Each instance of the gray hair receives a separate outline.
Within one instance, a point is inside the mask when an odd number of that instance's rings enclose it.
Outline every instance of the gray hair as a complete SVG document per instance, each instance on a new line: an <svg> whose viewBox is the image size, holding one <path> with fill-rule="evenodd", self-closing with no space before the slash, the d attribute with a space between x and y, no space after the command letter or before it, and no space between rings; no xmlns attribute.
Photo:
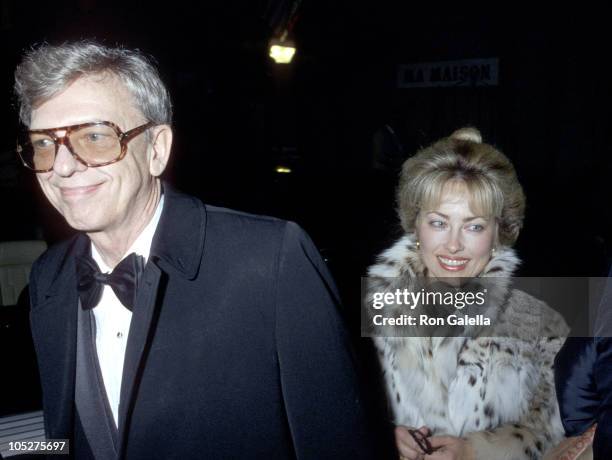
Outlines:
<svg viewBox="0 0 612 460"><path fill-rule="evenodd" d="M58 45L43 44L33 48L24 54L22 61L16 69L14 89L18 99L20 120L28 127L33 110L58 94L79 78L86 76L110 74L116 77L124 84L134 100L135 105L147 120L159 124L170 124L172 120L172 106L169 93L151 59L138 50L132 50L119 47L111 48L89 40L69 42Z"/></svg>

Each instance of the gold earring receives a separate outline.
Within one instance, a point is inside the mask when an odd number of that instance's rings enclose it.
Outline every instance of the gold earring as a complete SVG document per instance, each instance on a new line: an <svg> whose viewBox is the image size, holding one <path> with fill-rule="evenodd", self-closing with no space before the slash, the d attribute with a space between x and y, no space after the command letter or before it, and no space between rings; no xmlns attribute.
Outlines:
<svg viewBox="0 0 612 460"><path fill-rule="evenodd" d="M418 251L420 248L420 243L417 239L416 243L416 247Z"/></svg>
<svg viewBox="0 0 612 460"><path fill-rule="evenodd" d="M491 253L492 258L494 256L496 252L496 248L492 248Z"/></svg>

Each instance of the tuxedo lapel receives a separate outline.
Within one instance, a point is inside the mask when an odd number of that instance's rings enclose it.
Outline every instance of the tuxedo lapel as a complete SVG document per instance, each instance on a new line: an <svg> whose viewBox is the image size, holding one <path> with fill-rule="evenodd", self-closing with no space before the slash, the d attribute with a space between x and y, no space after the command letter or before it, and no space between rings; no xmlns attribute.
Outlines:
<svg viewBox="0 0 612 460"><path fill-rule="evenodd" d="M74 414L75 365L76 355L78 298L75 262L75 255L86 249L89 239L80 235L67 251L47 291L42 293L31 312L32 331L37 351L42 382L44 386L45 412L45 425L50 438L69 438L73 430Z"/></svg>
<svg viewBox="0 0 612 460"><path fill-rule="evenodd" d="M52 381L61 383L44 388L45 404L45 424L52 438L62 437L55 434L69 434L72 430L75 375L76 335L78 297L76 293L76 278L71 277L66 279L67 284L73 284L73 288L58 291L56 295L48 297L45 303L31 313L33 334L37 337L36 342L39 357L39 365L42 383Z"/></svg>
<svg viewBox="0 0 612 460"><path fill-rule="evenodd" d="M191 280L197 277L203 253L206 229L206 210L201 201L193 197L176 192L166 184L164 184L164 208L152 242L151 251L151 257L157 259L162 270L169 273L175 273L184 278Z"/></svg>
<svg viewBox="0 0 612 460"><path fill-rule="evenodd" d="M146 361L146 352L150 336L154 333L152 325L155 315L157 294L162 271L150 260L144 271L141 284L138 288L130 326L124 362L119 409L119 434L118 438L119 452L119 458L122 458L129 429L130 417L141 374Z"/></svg>
<svg viewBox="0 0 612 460"><path fill-rule="evenodd" d="M130 421L152 338L155 333L155 319L158 315L157 309L163 307L157 299L161 276L167 276L170 282L175 275L188 279L193 279L197 276L203 252L206 221L206 212L203 204L195 198L180 194L164 183L164 207L152 242L149 259L137 290L124 361L119 410L119 427L118 446L119 458L124 457L126 445L130 430L137 430L137 427L130 428Z"/></svg>
<svg viewBox="0 0 612 460"><path fill-rule="evenodd" d="M95 322L92 312L79 307L77 317L77 342L75 404L76 413L80 421L86 438L91 450L99 460L116 458L115 433L115 426L111 410L109 406L96 354L95 339Z"/></svg>

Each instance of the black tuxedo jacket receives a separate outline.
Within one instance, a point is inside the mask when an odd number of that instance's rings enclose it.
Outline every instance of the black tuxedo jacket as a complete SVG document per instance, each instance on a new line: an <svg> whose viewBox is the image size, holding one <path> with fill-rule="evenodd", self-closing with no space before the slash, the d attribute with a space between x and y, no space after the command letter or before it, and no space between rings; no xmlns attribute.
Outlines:
<svg viewBox="0 0 612 460"><path fill-rule="evenodd" d="M612 271L611 269L594 323L594 337L568 337L555 359L555 382L561 417L567 436L578 436L590 428L593 424L597 424L593 445L593 459L609 459L612 451L612 289Z"/></svg>
<svg viewBox="0 0 612 460"><path fill-rule="evenodd" d="M612 337L568 337L555 359L555 376L556 392L559 403L561 418L567 436L577 436L582 434L594 424L597 424L593 445L593 459L609 459L612 451Z"/></svg>
<svg viewBox="0 0 612 460"><path fill-rule="evenodd" d="M296 224L203 205L199 200L166 188L164 207L135 303L125 358L119 412L118 457L132 459L252 458L351 459L373 457L349 341L339 315L336 290L327 269L311 241ZM80 234L50 249L35 263L31 273L32 331L41 375L46 434L50 438L74 438L75 431L82 429L74 404L77 307L75 257L91 247L87 236ZM92 458L92 448L85 442L70 446L76 458Z"/></svg>

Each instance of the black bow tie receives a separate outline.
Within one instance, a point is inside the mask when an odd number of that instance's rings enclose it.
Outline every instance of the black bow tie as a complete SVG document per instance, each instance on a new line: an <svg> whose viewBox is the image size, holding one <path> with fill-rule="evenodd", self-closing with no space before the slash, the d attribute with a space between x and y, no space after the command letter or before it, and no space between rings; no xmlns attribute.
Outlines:
<svg viewBox="0 0 612 460"><path fill-rule="evenodd" d="M116 296L125 307L131 311L134 305L136 289L138 285L139 279L144 269L144 257L131 253L119 263L111 273L107 274L101 273L99 266L89 255L81 256L77 258L78 291L82 306L86 310L93 309L98 303L101 297L104 284L109 285L113 290Z"/></svg>

